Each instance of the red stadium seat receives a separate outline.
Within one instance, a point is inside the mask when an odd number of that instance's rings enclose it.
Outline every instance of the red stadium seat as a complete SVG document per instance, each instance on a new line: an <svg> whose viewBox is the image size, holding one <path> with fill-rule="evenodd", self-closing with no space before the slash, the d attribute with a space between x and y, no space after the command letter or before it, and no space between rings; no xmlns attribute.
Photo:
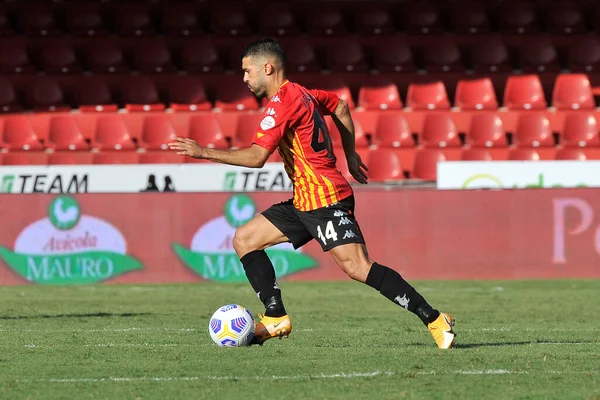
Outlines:
<svg viewBox="0 0 600 400"><path fill-rule="evenodd" d="M116 2L113 7L114 7L113 19L116 30L119 36L148 36L156 33L153 24L152 18L148 4L140 3L124 3Z"/></svg>
<svg viewBox="0 0 600 400"><path fill-rule="evenodd" d="M13 116L8 116L4 118L4 124L0 141L0 146L12 150L41 150L44 148L43 143L43 138L40 138L34 130L31 123L30 117L22 115L17 115Z"/></svg>
<svg viewBox="0 0 600 400"><path fill-rule="evenodd" d="M199 143L201 146L211 148L226 149L230 147L229 143L223 132L221 127L216 117L211 114L200 114L200 115L191 116L189 124L189 137Z"/></svg>
<svg viewBox="0 0 600 400"><path fill-rule="evenodd" d="M41 53L41 61L43 69L48 73L78 73L82 70L74 50L68 43L57 42L45 44L42 48Z"/></svg>
<svg viewBox="0 0 600 400"><path fill-rule="evenodd" d="M574 72L587 72L596 71L600 65L600 39L595 35L591 35L587 36L581 36L576 39L578 40L570 40L568 48L568 58L569 68Z"/></svg>
<svg viewBox="0 0 600 400"><path fill-rule="evenodd" d="M53 6L51 2L38 1L34 2L29 2L26 7L21 8L20 17L20 24L23 31L27 36L55 36L61 33L57 25L53 11Z"/></svg>
<svg viewBox="0 0 600 400"><path fill-rule="evenodd" d="M16 93L14 87L8 79L0 77L0 112L7 113L13 113L22 111L22 107L18 102Z"/></svg>
<svg viewBox="0 0 600 400"><path fill-rule="evenodd" d="M555 157L556 160L573 160L584 161L588 159L587 155L585 153L582 149L576 148L562 148L557 150Z"/></svg>
<svg viewBox="0 0 600 400"><path fill-rule="evenodd" d="M55 79L45 77L47 78L38 78L32 81L27 93L28 104L36 111L70 111L71 107L66 104L64 99L63 92Z"/></svg>
<svg viewBox="0 0 600 400"><path fill-rule="evenodd" d="M217 87L217 99L214 106L223 111L231 111L236 110L240 111L253 110L258 110L258 103L254 95L242 80L237 78L234 80L225 82L221 85Z"/></svg>
<svg viewBox="0 0 600 400"><path fill-rule="evenodd" d="M81 165L92 164L93 153L89 152L84 152L61 151L48 154L47 163L50 165Z"/></svg>
<svg viewBox="0 0 600 400"><path fill-rule="evenodd" d="M201 72L205 73L214 72L221 72L223 68L216 48L209 39L197 39L199 40L189 41L184 43L181 52L182 64L186 71L191 72Z"/></svg>
<svg viewBox="0 0 600 400"><path fill-rule="evenodd" d="M8 41L4 40L0 45L0 73L31 73L35 71L35 69L31 63L24 43L16 41Z"/></svg>
<svg viewBox="0 0 600 400"><path fill-rule="evenodd" d="M238 119L235 140L235 144L240 147L247 147L251 146L253 142L258 131L260 122L263 118L263 114L259 113L255 113L253 114L244 114L240 115Z"/></svg>
<svg viewBox="0 0 600 400"><path fill-rule="evenodd" d="M97 3L79 2L68 2L66 5L65 24L68 30L72 35L79 36L105 36L109 34L109 30L105 27L102 15L101 4Z"/></svg>
<svg viewBox="0 0 600 400"><path fill-rule="evenodd" d="M499 12L499 23L501 32L508 34L515 33L521 34L526 33L538 32L540 28L539 20L534 6L531 2L523 1L511 1L502 3Z"/></svg>
<svg viewBox="0 0 600 400"><path fill-rule="evenodd" d="M3 155L1 160L3 165L47 165L47 160L48 156L47 153L39 151L29 151L25 152L10 152Z"/></svg>
<svg viewBox="0 0 600 400"><path fill-rule="evenodd" d="M192 76L187 76L180 79L173 79L169 87L169 107L174 111L188 111L209 110L213 107L207 99L203 83L200 79Z"/></svg>
<svg viewBox="0 0 600 400"><path fill-rule="evenodd" d="M490 161L494 159L489 152L485 149L477 148L472 148L470 149L465 149L461 152L460 159L462 161Z"/></svg>
<svg viewBox="0 0 600 400"><path fill-rule="evenodd" d="M134 151L103 151L98 153L94 153L92 159L93 164L138 164L138 154Z"/></svg>
<svg viewBox="0 0 600 400"><path fill-rule="evenodd" d="M554 141L552 132L548 118L543 113L524 113L519 116L516 129L515 136L516 142L519 147L554 147Z"/></svg>
<svg viewBox="0 0 600 400"><path fill-rule="evenodd" d="M312 36L335 35L344 35L348 33L342 13L336 8L327 7L321 4L319 7L312 9L306 14L306 29L308 34Z"/></svg>
<svg viewBox="0 0 600 400"><path fill-rule="evenodd" d="M433 181L437 180L437 163L440 161L445 161L446 157L441 149L423 149L417 151L414 162L412 178Z"/></svg>
<svg viewBox="0 0 600 400"><path fill-rule="evenodd" d="M504 94L503 106L511 110L520 109L528 110L535 109L545 109L547 105L546 101L540 80L537 75L512 75L507 78Z"/></svg>
<svg viewBox="0 0 600 400"><path fill-rule="evenodd" d="M558 34L567 34L582 33L586 31L586 24L585 17L581 8L579 5L573 2L562 2L558 3L549 3L546 16L546 26L549 33Z"/></svg>
<svg viewBox="0 0 600 400"><path fill-rule="evenodd" d="M92 143L92 147L95 149L106 150L135 150L135 145L129 131L126 126L121 115L111 114L109 115L102 115L97 118L96 123L96 127Z"/></svg>
<svg viewBox="0 0 600 400"><path fill-rule="evenodd" d="M131 76L124 83L121 94L121 100L125 105L125 109L130 112L143 111L161 111L165 109L165 104L163 104L159 98L157 89L152 81L147 76Z"/></svg>
<svg viewBox="0 0 600 400"><path fill-rule="evenodd" d="M362 160L367 163L368 171L368 177L370 182L378 182L403 180L404 178L403 169L400 162L400 159L392 149L376 149L369 151L368 160Z"/></svg>
<svg viewBox="0 0 600 400"><path fill-rule="evenodd" d="M90 70L95 73L121 73L128 72L129 68L126 63L122 52L117 42L101 42L95 45L93 42L87 46L87 63Z"/></svg>
<svg viewBox="0 0 600 400"><path fill-rule="evenodd" d="M431 110L435 109L444 110L450 108L450 104L446 90L443 82L438 82L421 84L411 83L408 88L406 106L416 110Z"/></svg>
<svg viewBox="0 0 600 400"><path fill-rule="evenodd" d="M442 33L444 29L439 10L434 2L421 1L423 2L416 2L406 3L402 13L404 30L408 34L435 34Z"/></svg>
<svg viewBox="0 0 600 400"><path fill-rule="evenodd" d="M496 147L506 148L508 144L502 120L499 115L488 113L481 113L472 116L467 138L467 142L470 146L479 148L483 147L487 148Z"/></svg>
<svg viewBox="0 0 600 400"><path fill-rule="evenodd" d="M375 46L375 63L378 70L382 72L414 72L416 69L413 58L412 52L405 39L398 37L391 37Z"/></svg>
<svg viewBox="0 0 600 400"><path fill-rule="evenodd" d="M586 74L561 74L556 78L552 96L552 104L559 110L567 110L571 109L576 110L590 110L595 108L595 104L589 79Z"/></svg>
<svg viewBox="0 0 600 400"><path fill-rule="evenodd" d="M566 115L565 120L564 127L562 131L562 144L566 147L587 147L592 146L596 147L600 146L599 128L598 123L592 112L573 112Z"/></svg>
<svg viewBox="0 0 600 400"><path fill-rule="evenodd" d="M118 108L107 85L101 80L86 77L81 79L80 80L74 91L75 100L81 112L115 112Z"/></svg>
<svg viewBox="0 0 600 400"><path fill-rule="evenodd" d="M138 158L138 162L141 164L164 164L183 163L185 162L183 156L177 155L175 151L148 151L150 152L139 153Z"/></svg>
<svg viewBox="0 0 600 400"><path fill-rule="evenodd" d="M153 40L151 41L143 41L135 46L135 63L138 70L143 73L158 73L173 72L177 70L177 69L173 63L169 49L164 40Z"/></svg>
<svg viewBox="0 0 600 400"><path fill-rule="evenodd" d="M383 148L388 147L406 147L411 148L415 146L411 130L405 117L400 112L387 112L379 114L375 135L375 141L378 146Z"/></svg>
<svg viewBox="0 0 600 400"><path fill-rule="evenodd" d="M395 32L394 22L387 7L379 6L373 3L369 3L363 7L358 7L355 11L354 15L355 27L355 32L361 35L369 35L392 34Z"/></svg>
<svg viewBox="0 0 600 400"><path fill-rule="evenodd" d="M161 17L162 29L165 34L171 37L174 36L195 36L202 35L203 31L200 20L199 20L195 4L191 3L165 3L161 11Z"/></svg>
<svg viewBox="0 0 600 400"><path fill-rule="evenodd" d="M168 143L176 136L176 132L170 117L167 115L149 115L144 118L141 137L138 143L138 147L151 150L168 150Z"/></svg>
<svg viewBox="0 0 600 400"><path fill-rule="evenodd" d="M51 118L47 147L56 150L89 150L90 146L81 131L76 119L70 116L56 116Z"/></svg>
<svg viewBox="0 0 600 400"><path fill-rule="evenodd" d="M509 160L532 161L538 161L541 159L539 154L536 149L530 148L516 148L511 150L510 148L508 158Z"/></svg>
<svg viewBox="0 0 600 400"><path fill-rule="evenodd" d="M403 105L399 94L398 89L394 83L386 80L381 80L373 80L362 86L359 91L358 102L358 106L370 110L376 110L401 109Z"/></svg>
<svg viewBox="0 0 600 400"><path fill-rule="evenodd" d="M491 32L491 25L487 15L486 9L484 4L479 2L469 1L471 2L458 3L451 8L450 13L450 24L452 28L452 32L456 34L479 34Z"/></svg>
<svg viewBox="0 0 600 400"><path fill-rule="evenodd" d="M291 11L288 5L284 3L268 3L263 6L270 12L260 12L258 18L258 29L262 35L273 36L296 35L300 33L300 31L295 19L295 15Z"/></svg>
<svg viewBox="0 0 600 400"><path fill-rule="evenodd" d="M354 127L355 145L357 149L362 148L366 148L370 146L370 142L365 132L359 119L353 119ZM336 125L332 118L327 117L326 122L330 136L332 140L334 147L343 147L341 135Z"/></svg>
<svg viewBox="0 0 600 400"><path fill-rule="evenodd" d="M449 114L435 114L426 114L423 125L422 134L422 138L423 142L426 147L460 147L461 144L457 129L453 119Z"/></svg>
<svg viewBox="0 0 600 400"><path fill-rule="evenodd" d="M533 36L524 40L520 47L520 62L522 71L526 73L556 72L560 70L560 67L558 61L558 55L550 37L546 36Z"/></svg>
<svg viewBox="0 0 600 400"><path fill-rule="evenodd" d="M280 42L287 55L287 62L286 69L290 72L316 72L321 70L316 54L314 49L306 37L300 36L302 37L287 38L281 39Z"/></svg>
<svg viewBox="0 0 600 400"><path fill-rule="evenodd" d="M486 37L484 36L478 41L476 45L471 48L471 58L474 69L477 72L485 73L492 72L507 72L512 71L512 67L510 64L508 49L500 36L494 36Z"/></svg>
<svg viewBox="0 0 600 400"><path fill-rule="evenodd" d="M459 80L456 89L454 105L459 108L465 110L483 110L496 109L498 108L498 104L492 82L489 78L480 78L482 79L468 80Z"/></svg>
<svg viewBox="0 0 600 400"><path fill-rule="evenodd" d="M226 3L219 3L212 10L210 18L210 25L213 32L218 35L239 36L250 35L252 31L242 7L237 7L229 5Z"/></svg>
<svg viewBox="0 0 600 400"><path fill-rule="evenodd" d="M346 40L340 39L330 46L329 50L327 53L329 57L329 66L333 72L364 72L367 70L367 66L362 48L358 42L352 39Z"/></svg>
<svg viewBox="0 0 600 400"><path fill-rule="evenodd" d="M455 41L448 37L439 37L424 48L425 69L429 72L450 72L463 71L464 67L458 47Z"/></svg>

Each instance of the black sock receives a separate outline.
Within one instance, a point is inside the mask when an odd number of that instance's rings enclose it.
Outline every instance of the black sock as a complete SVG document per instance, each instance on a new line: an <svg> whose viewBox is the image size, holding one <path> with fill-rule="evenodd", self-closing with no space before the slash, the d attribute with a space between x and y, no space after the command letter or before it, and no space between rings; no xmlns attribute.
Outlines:
<svg viewBox="0 0 600 400"><path fill-rule="evenodd" d="M274 268L269 258L264 250L256 250L248 253L240 259L244 267L248 280L261 301L265 306L266 310L264 315L272 317L279 317L287 314L286 313L281 296L281 292L277 284Z"/></svg>
<svg viewBox="0 0 600 400"><path fill-rule="evenodd" d="M419 293L409 284L404 280L398 272L380 264L374 263L370 270L365 283L377 290L383 295L395 303L416 314L422 320L425 325L435 320L439 316L439 312L431 307Z"/></svg>

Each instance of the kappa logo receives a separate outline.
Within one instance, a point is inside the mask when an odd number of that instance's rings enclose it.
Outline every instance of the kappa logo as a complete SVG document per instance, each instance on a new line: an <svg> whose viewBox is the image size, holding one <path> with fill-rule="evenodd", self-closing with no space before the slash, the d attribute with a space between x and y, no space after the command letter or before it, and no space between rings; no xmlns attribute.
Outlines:
<svg viewBox="0 0 600 400"><path fill-rule="evenodd" d="M266 112L265 113L266 115L271 116L277 117L276 112L273 108L267 108Z"/></svg>
<svg viewBox="0 0 600 400"><path fill-rule="evenodd" d="M398 304L406 309L408 309L408 305L410 301L411 300L406 297L406 294L404 294L403 297L400 297L399 295L394 298L394 301L398 303Z"/></svg>
<svg viewBox="0 0 600 400"><path fill-rule="evenodd" d="M344 239L356 238L358 236L351 230L346 230L346 231L343 238Z"/></svg>
<svg viewBox="0 0 600 400"><path fill-rule="evenodd" d="M278 95L275 95L271 97L270 101L276 103L281 103L281 101Z"/></svg>
<svg viewBox="0 0 600 400"><path fill-rule="evenodd" d="M336 210L334 213L334 217L340 217L345 216L348 214L345 212L340 210Z"/></svg>
<svg viewBox="0 0 600 400"><path fill-rule="evenodd" d="M342 217L339 222L338 226L346 225L351 224L353 224L351 220L350 219L346 217Z"/></svg>

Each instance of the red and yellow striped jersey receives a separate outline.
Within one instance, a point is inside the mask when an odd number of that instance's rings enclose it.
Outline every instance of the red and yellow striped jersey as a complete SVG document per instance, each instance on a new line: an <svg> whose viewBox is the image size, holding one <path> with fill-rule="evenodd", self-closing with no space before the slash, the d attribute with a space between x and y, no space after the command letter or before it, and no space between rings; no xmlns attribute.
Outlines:
<svg viewBox="0 0 600 400"><path fill-rule="evenodd" d="M332 114L337 106L339 99L335 94L320 90L309 90L298 84L286 80L265 107L265 113L255 136L254 143L272 152L277 148L282 156L286 172L294 184L294 206L300 211L310 211L330 205L352 195L352 188L337 167L331 139L323 116Z"/></svg>

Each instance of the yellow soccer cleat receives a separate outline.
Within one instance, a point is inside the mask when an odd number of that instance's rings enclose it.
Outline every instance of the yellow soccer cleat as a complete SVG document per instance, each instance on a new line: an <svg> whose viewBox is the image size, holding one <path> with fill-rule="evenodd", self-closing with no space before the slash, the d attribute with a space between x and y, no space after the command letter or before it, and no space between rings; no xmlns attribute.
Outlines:
<svg viewBox="0 0 600 400"><path fill-rule="evenodd" d="M453 318L448 314L440 313L439 317L434 321L428 324L428 328L432 335L439 349L448 349L454 346L454 340L456 335L453 329L455 322Z"/></svg>
<svg viewBox="0 0 600 400"><path fill-rule="evenodd" d="M256 344L262 345L266 340L277 337L281 338L284 337L288 337L292 330L292 325L290 317L287 315L280 317L270 317L258 314L260 321L256 323L254 337L249 345Z"/></svg>

